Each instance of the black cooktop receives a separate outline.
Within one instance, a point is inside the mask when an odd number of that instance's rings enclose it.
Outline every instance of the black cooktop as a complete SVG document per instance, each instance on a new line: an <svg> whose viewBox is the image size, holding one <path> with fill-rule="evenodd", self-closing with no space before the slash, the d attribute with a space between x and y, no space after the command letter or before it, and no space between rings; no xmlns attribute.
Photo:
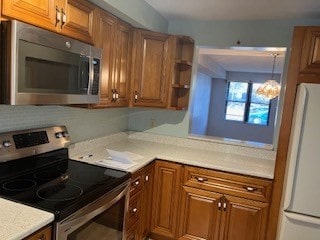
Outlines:
<svg viewBox="0 0 320 240"><path fill-rule="evenodd" d="M0 195L5 198L19 202L54 213L56 221L59 221L82 207L113 189L130 178L130 173L106 168L68 159L68 149L64 148L47 153L28 157L4 163L1 163L0 174Z"/></svg>

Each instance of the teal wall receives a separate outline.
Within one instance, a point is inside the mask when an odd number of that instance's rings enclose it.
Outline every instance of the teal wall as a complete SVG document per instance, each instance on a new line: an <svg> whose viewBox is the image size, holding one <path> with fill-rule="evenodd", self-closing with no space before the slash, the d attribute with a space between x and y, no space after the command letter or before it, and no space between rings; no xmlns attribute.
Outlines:
<svg viewBox="0 0 320 240"><path fill-rule="evenodd" d="M168 32L168 21L143 0L90 0L90 1L112 13L116 16L128 22L134 26L137 27L149 29L155 31L164 32Z"/></svg>
<svg viewBox="0 0 320 240"><path fill-rule="evenodd" d="M0 132L4 132L24 129L35 128L57 125L65 125L69 131L72 143L103 136L113 133L124 131L126 131L128 126L128 108L108 109L95 109L97 110L58 106L33 106L29 105L25 106L18 106L0 105Z"/></svg>
<svg viewBox="0 0 320 240"><path fill-rule="evenodd" d="M205 46L224 47L235 46L238 39L241 43L241 46L256 47L265 47L269 46L276 47L286 47L290 49L291 42L293 31L293 27L299 25L320 25L320 19L297 19L293 20L287 20L233 21L173 21L169 22L169 33L176 34L188 35L194 38L197 46ZM184 137L188 135L189 125L189 112L184 112L177 114L170 114L171 111L159 112L158 110L143 112L136 110L129 110L129 129L134 126L134 130L139 131L146 131L157 134L163 134ZM138 122L142 119L148 119L151 114L154 121L162 125L152 128L147 120L145 120L145 124ZM290 50L288 51L284 70L283 79L285 82ZM160 120L165 113L169 121L163 122ZM164 131L164 126L169 127L171 131ZM197 54L195 54L195 62L197 62ZM280 119L281 114L276 117ZM276 125L276 134L278 130ZM274 142L276 146L277 139ZM136 117L137 113L140 117ZM184 115L183 119L180 115ZM194 77L197 74L193 73Z"/></svg>

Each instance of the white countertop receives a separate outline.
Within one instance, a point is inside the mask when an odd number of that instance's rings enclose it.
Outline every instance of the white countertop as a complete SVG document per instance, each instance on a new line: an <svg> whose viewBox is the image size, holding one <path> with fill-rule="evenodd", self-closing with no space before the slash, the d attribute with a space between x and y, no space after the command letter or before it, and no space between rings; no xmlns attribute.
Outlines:
<svg viewBox="0 0 320 240"><path fill-rule="evenodd" d="M104 160L108 158L107 148L118 151L128 151L143 156L143 158L135 161L138 164L123 170L134 172L155 159L161 159L196 166L236 173L265 178L273 179L274 173L275 153L274 151L226 145L228 146L223 146L220 144L204 142L194 140L141 133L135 133L131 134L122 133L79 143L72 145L69 149L70 158L94 164L99 160ZM112 166L112 160L108 166L120 169L116 165Z"/></svg>
<svg viewBox="0 0 320 240"><path fill-rule="evenodd" d="M11 201L4 199L0 198L0 239L7 240L19 240L26 237L40 229L50 223L54 220L54 214Z"/></svg>
<svg viewBox="0 0 320 240"><path fill-rule="evenodd" d="M143 133L118 133L108 136L74 144L69 147L69 156L74 159L92 164L99 160L104 160L108 158L106 148L118 151L128 151L142 156L142 159L136 160L136 164L125 171L134 172L155 159L162 159L190 165L260 177L273 179L275 152L270 150L250 148L238 146L186 139ZM33 233L54 220L54 214L0 198L0 239L12 240L21 239Z"/></svg>

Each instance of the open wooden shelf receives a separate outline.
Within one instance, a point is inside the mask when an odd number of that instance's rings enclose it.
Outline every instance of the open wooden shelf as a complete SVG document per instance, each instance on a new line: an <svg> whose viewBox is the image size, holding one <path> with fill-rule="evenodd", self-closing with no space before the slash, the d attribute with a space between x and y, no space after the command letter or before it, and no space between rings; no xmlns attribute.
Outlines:
<svg viewBox="0 0 320 240"><path fill-rule="evenodd" d="M174 53L174 62L172 80L171 85L169 105L168 108L178 110L184 110L188 109L189 99L189 95L191 83L192 68L193 60L194 44L194 40L187 36L175 36Z"/></svg>

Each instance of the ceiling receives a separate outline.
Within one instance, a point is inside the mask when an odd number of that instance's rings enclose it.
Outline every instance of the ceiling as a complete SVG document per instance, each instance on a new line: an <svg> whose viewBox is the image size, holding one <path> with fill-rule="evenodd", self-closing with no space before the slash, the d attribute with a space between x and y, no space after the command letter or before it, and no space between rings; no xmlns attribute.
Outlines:
<svg viewBox="0 0 320 240"><path fill-rule="evenodd" d="M221 69L221 67L224 71L239 72L269 73L273 72L272 71L274 58L273 54L277 54L275 65L274 73L282 73L283 71L285 56L286 52L286 48L259 48L237 47L225 49L221 49L206 47L199 47L199 56L204 56L208 57L210 61L207 61L207 68L211 66L212 70L217 68ZM200 65L203 64L199 62Z"/></svg>
<svg viewBox="0 0 320 240"><path fill-rule="evenodd" d="M190 19L191 20L255 20L259 19L263 20L274 19L285 19L308 18L320 18L320 0L240 0L242 1L236 0L144 0L169 21Z"/></svg>
<svg viewBox="0 0 320 240"><path fill-rule="evenodd" d="M312 18L320 18L320 0L229 0L144 0L149 4L165 18L170 21L179 20L202 20L206 21L213 20L258 20L281 19ZM273 58L272 53L277 51L273 49L269 50L263 49L244 49L240 50L232 49L226 49L200 48L199 56L204 55L214 60L214 62L227 71L252 72L268 73L272 71ZM285 50L281 49L280 56L276 59L275 73L282 73L284 64Z"/></svg>

